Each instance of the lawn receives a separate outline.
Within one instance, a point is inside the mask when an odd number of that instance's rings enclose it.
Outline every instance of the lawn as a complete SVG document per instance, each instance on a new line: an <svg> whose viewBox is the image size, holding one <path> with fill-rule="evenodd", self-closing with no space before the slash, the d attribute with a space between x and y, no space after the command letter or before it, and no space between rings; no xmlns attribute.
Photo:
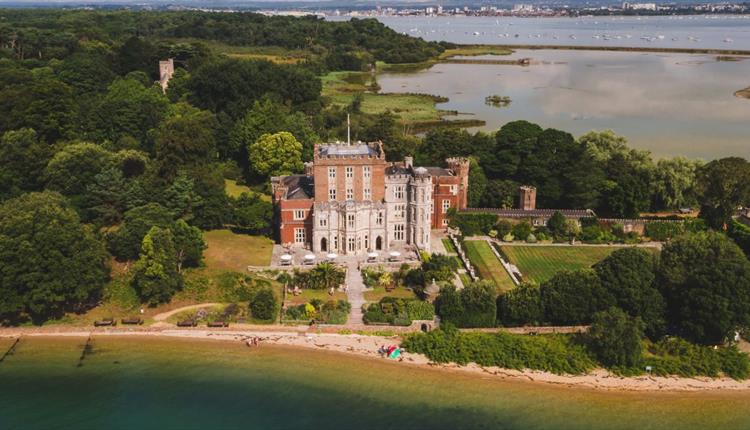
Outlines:
<svg viewBox="0 0 750 430"><path fill-rule="evenodd" d="M246 193L251 194L256 194L260 195L261 200L267 201L271 202L271 196L267 194L259 193L250 189L248 186L238 184L237 181L225 179L225 191L227 195L234 198L238 198L241 194Z"/></svg>
<svg viewBox="0 0 750 430"><path fill-rule="evenodd" d="M507 291L515 287L515 285L509 275L496 256L486 241L465 241L466 254L472 264L476 269L480 278L493 281L496 285L499 291Z"/></svg>
<svg viewBox="0 0 750 430"><path fill-rule="evenodd" d="M407 299L412 299L417 298L415 294L412 290L402 287L398 287L390 292L386 292L384 287L378 286L370 290L366 290L364 293L365 300L369 302L377 302L384 297L393 297Z"/></svg>
<svg viewBox="0 0 750 430"><path fill-rule="evenodd" d="M441 240L446 250L446 252L453 254L457 253L457 251L454 246L454 245L451 240L447 238L444 238Z"/></svg>
<svg viewBox="0 0 750 430"><path fill-rule="evenodd" d="M563 270L575 270L590 267L621 247L612 246L510 246L502 246L501 249L510 262L518 267L525 280L530 280L540 284L549 279L557 272Z"/></svg>
<svg viewBox="0 0 750 430"><path fill-rule="evenodd" d="M204 252L206 267L210 269L227 269L241 272L245 272L248 265L261 266L270 266L273 245L273 241L265 236L254 236L242 234L236 234L229 230L212 230L204 233L204 239L208 247Z"/></svg>
<svg viewBox="0 0 750 430"><path fill-rule="evenodd" d="M317 289L305 288L301 290L301 294L297 296L290 294L286 294L286 305L289 306L297 305L307 303L314 299L317 299L326 302L332 300L347 300L347 296L346 293L337 291L331 296L326 289Z"/></svg>

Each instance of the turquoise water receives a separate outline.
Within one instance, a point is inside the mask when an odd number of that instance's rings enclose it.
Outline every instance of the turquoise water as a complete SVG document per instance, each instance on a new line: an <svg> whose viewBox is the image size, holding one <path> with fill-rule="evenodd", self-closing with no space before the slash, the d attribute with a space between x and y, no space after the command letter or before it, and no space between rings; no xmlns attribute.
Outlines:
<svg viewBox="0 0 750 430"><path fill-rule="evenodd" d="M670 394L614 393L519 382L507 382L460 373L418 368L399 363L372 361L340 354L265 346L253 350L238 343L107 337L94 339L92 353L77 367L84 339L24 339L14 354L0 364L0 429L105 428L109 429L188 428L298 429L307 428L348 429L392 428L407 429L600 429L749 428L750 419L744 411L750 403L749 394ZM3 352L9 342L0 340Z"/></svg>

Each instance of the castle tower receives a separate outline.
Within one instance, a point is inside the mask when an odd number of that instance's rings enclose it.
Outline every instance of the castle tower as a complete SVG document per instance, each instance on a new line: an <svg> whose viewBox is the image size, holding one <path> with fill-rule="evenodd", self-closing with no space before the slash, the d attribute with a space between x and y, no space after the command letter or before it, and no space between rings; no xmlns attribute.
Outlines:
<svg viewBox="0 0 750 430"><path fill-rule="evenodd" d="M468 158L458 157L447 158L446 161L447 165L460 180L460 183L458 191L458 205L457 209L460 210L466 209L468 205L468 195L469 175L470 163Z"/></svg>
<svg viewBox="0 0 750 430"><path fill-rule="evenodd" d="M536 188L532 186L521 186L519 189L519 208L525 211L536 210Z"/></svg>
<svg viewBox="0 0 750 430"><path fill-rule="evenodd" d="M174 62L172 58L163 61L159 61L159 74L160 78L159 82L162 89L165 93L168 86L168 82L172 77L174 73Z"/></svg>

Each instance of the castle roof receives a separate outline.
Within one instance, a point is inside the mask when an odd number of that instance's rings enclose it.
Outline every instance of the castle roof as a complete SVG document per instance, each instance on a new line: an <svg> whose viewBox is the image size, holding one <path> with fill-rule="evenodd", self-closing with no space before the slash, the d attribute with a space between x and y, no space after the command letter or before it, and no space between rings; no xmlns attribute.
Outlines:
<svg viewBox="0 0 750 430"><path fill-rule="evenodd" d="M567 218L577 219L595 216L595 213L589 209L536 209L532 210L514 209L486 208L467 208L462 210L462 212L475 212L496 214L502 218L550 218L555 212L559 212Z"/></svg>
<svg viewBox="0 0 750 430"><path fill-rule="evenodd" d="M295 199L310 199L314 197L314 187L313 178L310 176L298 174L296 175L291 175L282 177L282 183L287 189L286 199L292 200Z"/></svg>
<svg viewBox="0 0 750 430"><path fill-rule="evenodd" d="M376 157L380 155L379 149L375 146L365 143L358 143L360 142L352 144L327 144L319 145L318 148L319 156L323 157L327 157L331 156L336 157L350 157L369 156Z"/></svg>

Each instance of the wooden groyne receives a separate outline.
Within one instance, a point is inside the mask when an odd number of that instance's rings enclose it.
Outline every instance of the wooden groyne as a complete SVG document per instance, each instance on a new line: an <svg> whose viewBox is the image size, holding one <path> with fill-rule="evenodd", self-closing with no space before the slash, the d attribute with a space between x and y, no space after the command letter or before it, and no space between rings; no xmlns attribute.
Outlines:
<svg viewBox="0 0 750 430"><path fill-rule="evenodd" d="M19 336L8 349L0 358L0 362L4 362L5 358L13 354L17 346L20 342L21 338Z"/></svg>
<svg viewBox="0 0 750 430"><path fill-rule="evenodd" d="M89 354L93 351L92 340L92 339L91 335L89 335L86 342L83 347L82 351L77 364L77 367L82 367L83 365L84 360L87 356Z"/></svg>

